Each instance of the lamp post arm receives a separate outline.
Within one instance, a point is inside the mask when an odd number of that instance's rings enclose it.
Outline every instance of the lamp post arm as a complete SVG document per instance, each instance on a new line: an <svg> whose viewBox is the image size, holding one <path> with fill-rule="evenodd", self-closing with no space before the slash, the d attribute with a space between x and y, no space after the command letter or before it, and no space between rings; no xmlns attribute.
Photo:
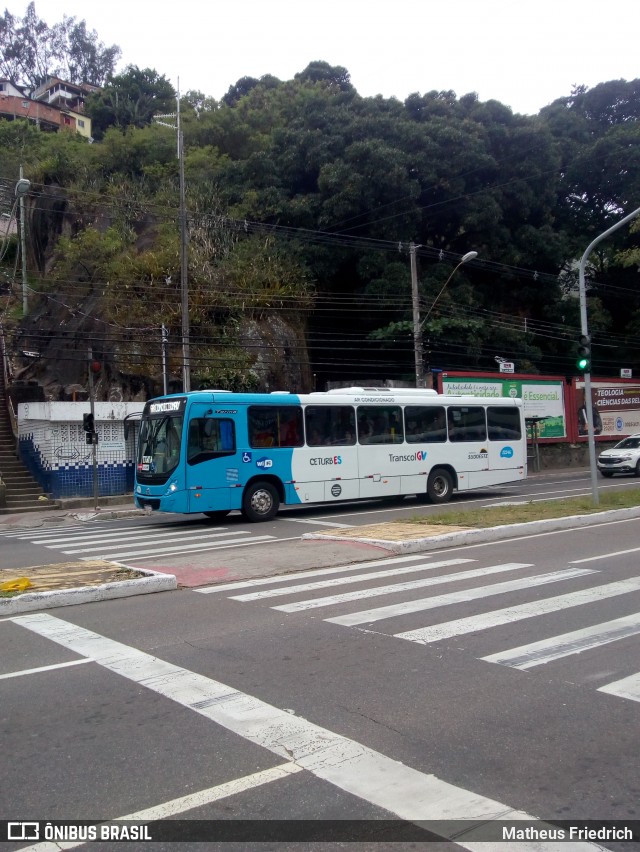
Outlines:
<svg viewBox="0 0 640 852"><path fill-rule="evenodd" d="M440 297L448 285L455 273L466 261L460 261L451 273L438 293L431 305L420 325L420 329L421 331L424 325L428 319L433 309L437 303Z"/></svg>
<svg viewBox="0 0 640 852"><path fill-rule="evenodd" d="M587 259L594 248L603 240L611 234L640 214L640 208L638 208L594 239L589 245L585 251L581 259L579 269L579 291L580 301L581 331L583 335L588 335L585 280L585 270Z"/></svg>
<svg viewBox="0 0 640 852"><path fill-rule="evenodd" d="M585 271L587 259L594 248L604 239L640 214L640 208L637 208L614 225L598 236L589 244L581 259L579 267L579 298L582 335L588 337L587 302L586 298ZM591 368L584 375L585 410L586 409L589 454L593 504L598 506L599 502L595 445L595 437L593 423L593 408L591 384Z"/></svg>

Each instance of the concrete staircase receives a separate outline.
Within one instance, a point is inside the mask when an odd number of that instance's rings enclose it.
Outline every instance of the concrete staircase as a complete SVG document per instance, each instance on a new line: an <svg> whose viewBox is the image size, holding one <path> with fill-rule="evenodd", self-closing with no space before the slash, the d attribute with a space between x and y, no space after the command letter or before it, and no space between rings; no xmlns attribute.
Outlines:
<svg viewBox="0 0 640 852"><path fill-rule="evenodd" d="M54 501L40 498L46 497L41 487L33 478L16 454L16 441L11 426L7 397L2 366L0 361L0 481L4 484L5 500L1 499L1 493L2 485L0 485L0 514L18 513L40 511L44 509L56 508L58 504Z"/></svg>

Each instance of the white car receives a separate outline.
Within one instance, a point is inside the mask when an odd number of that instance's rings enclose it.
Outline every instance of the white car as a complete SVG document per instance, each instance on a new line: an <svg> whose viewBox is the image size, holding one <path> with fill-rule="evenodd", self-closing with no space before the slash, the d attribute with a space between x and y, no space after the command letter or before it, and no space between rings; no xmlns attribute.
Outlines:
<svg viewBox="0 0 640 852"><path fill-rule="evenodd" d="M597 459L597 466L603 477L610 477L615 473L632 473L640 477L640 433L625 438L613 447L602 452Z"/></svg>

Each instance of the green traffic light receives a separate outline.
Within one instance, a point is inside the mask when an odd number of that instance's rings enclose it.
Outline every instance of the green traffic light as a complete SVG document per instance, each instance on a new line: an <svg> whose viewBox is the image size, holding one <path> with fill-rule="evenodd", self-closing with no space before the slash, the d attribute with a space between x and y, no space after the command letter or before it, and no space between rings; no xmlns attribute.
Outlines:
<svg viewBox="0 0 640 852"><path fill-rule="evenodd" d="M576 365L579 370L583 372L587 371L589 367L589 361L586 357L582 357L577 360Z"/></svg>

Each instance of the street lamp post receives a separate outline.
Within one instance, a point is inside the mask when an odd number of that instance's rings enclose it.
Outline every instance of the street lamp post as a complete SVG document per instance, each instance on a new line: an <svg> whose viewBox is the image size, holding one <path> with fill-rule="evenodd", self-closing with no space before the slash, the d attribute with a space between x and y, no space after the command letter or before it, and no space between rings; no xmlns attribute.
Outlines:
<svg viewBox="0 0 640 852"><path fill-rule="evenodd" d="M593 248L612 233L640 214L640 208L638 208L594 239L586 249L581 259L579 269L579 294L581 325L581 335L588 338L589 334L588 330L585 273L586 261ZM593 409L591 383L591 373L590 368L584 375L584 387L590 468L593 504L597 506L599 502L597 479L597 471L595 447L595 436L593 424Z"/></svg>
<svg viewBox="0 0 640 852"><path fill-rule="evenodd" d="M416 387L421 388L425 386L424 375L422 329L437 302L458 269L464 264L478 257L478 252L472 251L465 253L452 271L432 303L423 320L420 319L416 258L416 249L421 246L410 243L410 251L412 294L413 327Z"/></svg>

